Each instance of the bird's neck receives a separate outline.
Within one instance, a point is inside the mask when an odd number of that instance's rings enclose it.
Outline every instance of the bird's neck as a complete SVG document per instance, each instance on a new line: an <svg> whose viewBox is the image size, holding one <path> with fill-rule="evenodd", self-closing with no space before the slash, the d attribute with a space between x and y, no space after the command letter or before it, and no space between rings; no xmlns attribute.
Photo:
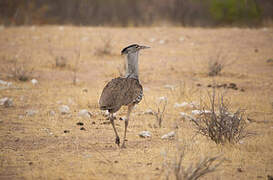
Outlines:
<svg viewBox="0 0 273 180"><path fill-rule="evenodd" d="M139 78L138 69L138 52L133 53L127 54L126 59L126 72L125 77L128 78L132 78L137 79Z"/></svg>

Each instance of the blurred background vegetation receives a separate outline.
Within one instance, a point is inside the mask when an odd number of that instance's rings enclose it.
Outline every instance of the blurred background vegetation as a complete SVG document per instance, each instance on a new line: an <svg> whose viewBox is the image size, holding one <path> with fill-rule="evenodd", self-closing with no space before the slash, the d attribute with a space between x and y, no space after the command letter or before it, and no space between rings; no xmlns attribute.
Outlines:
<svg viewBox="0 0 273 180"><path fill-rule="evenodd" d="M64 24L102 26L139 26L164 25L200 26L204 27L217 26L249 26L254 27L264 25L272 25L273 15L273 0L167 0L81 0L0 0L0 23L7 26L16 25L32 25L55 24Z"/></svg>

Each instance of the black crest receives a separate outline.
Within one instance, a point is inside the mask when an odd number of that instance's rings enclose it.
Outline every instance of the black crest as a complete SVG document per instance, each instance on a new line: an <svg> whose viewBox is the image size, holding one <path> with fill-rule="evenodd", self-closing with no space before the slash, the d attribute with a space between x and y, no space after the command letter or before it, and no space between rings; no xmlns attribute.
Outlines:
<svg viewBox="0 0 273 180"><path fill-rule="evenodd" d="M132 44L132 45L125 47L121 52L121 54L125 54L127 51L129 49L133 47L138 48L140 46L137 44Z"/></svg>

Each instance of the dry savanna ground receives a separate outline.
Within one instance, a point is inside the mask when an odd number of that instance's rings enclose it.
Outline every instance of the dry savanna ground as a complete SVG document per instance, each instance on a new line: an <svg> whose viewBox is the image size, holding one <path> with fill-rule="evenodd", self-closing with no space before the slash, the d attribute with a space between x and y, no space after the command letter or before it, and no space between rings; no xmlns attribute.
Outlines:
<svg viewBox="0 0 273 180"><path fill-rule="evenodd" d="M0 106L0 179L167 179L174 179L174 165L181 151L185 151L182 164L185 168L197 163L203 158L219 155L226 160L215 171L201 178L204 179L266 179L273 174L273 63L273 28L253 29L225 28L214 29L161 27L143 28L125 28L54 26L44 26L40 27L22 27L0 28L0 79L13 84L9 86L1 83L0 98L8 97L14 101L11 107ZM120 54L121 49L132 43L136 43L153 47L141 52L139 62L140 80L144 88L144 99L134 110L129 123L126 149L121 149L114 144L115 136L109 121L98 108L98 100L101 92L107 81L123 73L124 58ZM252 135L234 144L217 145L209 139L197 133L191 121L182 117L180 111L191 115L192 107L175 107L174 103L191 102L208 102L208 94L212 89L207 85L236 83L237 89L217 88L217 93L222 93L229 102L232 112L241 107L245 112L245 118L248 118L247 129ZM167 97L167 103L161 128L158 127L156 116L144 112L150 109L157 112L161 97ZM220 74L212 77L208 75L208 65L217 59L225 65ZM126 108L122 108L116 115L116 126L122 139L125 123L119 118L126 115ZM87 109L91 114L90 118L77 115L81 109ZM59 110L61 105L67 105L70 109L69 114L61 114ZM176 132L174 138L162 140L161 136L172 131ZM149 131L152 135L148 138L141 138L138 134L142 131ZM34 85L29 81L34 77L39 82ZM26 76L18 80L22 74ZM77 125L81 121L83 125Z"/></svg>

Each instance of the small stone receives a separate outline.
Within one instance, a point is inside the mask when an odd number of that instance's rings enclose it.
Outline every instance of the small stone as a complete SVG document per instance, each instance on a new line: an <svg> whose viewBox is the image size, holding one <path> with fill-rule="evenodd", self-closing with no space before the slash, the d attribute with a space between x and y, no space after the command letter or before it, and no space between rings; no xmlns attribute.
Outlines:
<svg viewBox="0 0 273 180"><path fill-rule="evenodd" d="M11 86L12 84L12 82L8 82L1 80L0 81L0 85Z"/></svg>
<svg viewBox="0 0 273 180"><path fill-rule="evenodd" d="M29 116L33 116L39 112L36 110L30 109L26 111L26 115Z"/></svg>
<svg viewBox="0 0 273 180"><path fill-rule="evenodd" d="M64 133L69 133L71 131L67 130L64 130Z"/></svg>
<svg viewBox="0 0 273 180"><path fill-rule="evenodd" d="M173 91L175 88L175 86L174 85L170 85L168 84L164 86L164 88L169 89Z"/></svg>
<svg viewBox="0 0 273 180"><path fill-rule="evenodd" d="M244 171L240 168L237 168L238 173L239 172L243 172Z"/></svg>
<svg viewBox="0 0 273 180"><path fill-rule="evenodd" d="M31 83L34 85L38 84L38 80L34 79L33 80L32 78Z"/></svg>
<svg viewBox="0 0 273 180"><path fill-rule="evenodd" d="M175 103L174 106L176 108L182 107L186 107L193 108L193 104L187 102L183 102L181 103Z"/></svg>
<svg viewBox="0 0 273 180"><path fill-rule="evenodd" d="M139 133L139 136L143 138L146 138L151 137L151 133L148 131L143 131Z"/></svg>
<svg viewBox="0 0 273 180"><path fill-rule="evenodd" d="M94 126L96 124L94 120L92 123Z"/></svg>
<svg viewBox="0 0 273 180"><path fill-rule="evenodd" d="M186 39L184 37L180 37L179 40L181 42L182 42Z"/></svg>
<svg viewBox="0 0 273 180"><path fill-rule="evenodd" d="M193 110L192 113L194 115L207 114L211 113L211 111L207 110Z"/></svg>
<svg viewBox="0 0 273 180"><path fill-rule="evenodd" d="M9 107L9 105L12 106L12 99L7 98L9 97L3 97L5 98L1 98L0 101L0 105L4 105L5 107Z"/></svg>
<svg viewBox="0 0 273 180"><path fill-rule="evenodd" d="M150 42L152 43L156 41L156 38L150 38L149 41Z"/></svg>
<svg viewBox="0 0 273 180"><path fill-rule="evenodd" d="M88 92L88 89L86 88L85 87L82 91L86 93Z"/></svg>
<svg viewBox="0 0 273 180"><path fill-rule="evenodd" d="M175 132L173 131L171 132L170 132L162 136L161 139L169 139L174 137L175 136Z"/></svg>
<svg viewBox="0 0 273 180"><path fill-rule="evenodd" d="M70 108L66 105L62 105L59 107L59 111L62 113L60 114L69 114L70 112Z"/></svg>
<svg viewBox="0 0 273 180"><path fill-rule="evenodd" d="M119 120L124 121L126 120L126 117L124 116L122 117L120 117Z"/></svg>
<svg viewBox="0 0 273 180"><path fill-rule="evenodd" d="M115 159L114 163L118 163L117 159L116 161Z"/></svg>
<svg viewBox="0 0 273 180"><path fill-rule="evenodd" d="M76 125L81 126L85 125L84 124L83 122L79 122L77 123L76 124Z"/></svg>
<svg viewBox="0 0 273 180"><path fill-rule="evenodd" d="M159 44L165 44L165 40L161 40L160 39Z"/></svg>
<svg viewBox="0 0 273 180"><path fill-rule="evenodd" d="M87 109L83 109L79 111L78 115L82 117L89 118L91 118L91 114L92 115Z"/></svg>
<svg viewBox="0 0 273 180"><path fill-rule="evenodd" d="M84 131L87 130L83 127L82 127L79 129Z"/></svg>
<svg viewBox="0 0 273 180"><path fill-rule="evenodd" d="M33 165L33 162L29 162L29 165Z"/></svg>
<svg viewBox="0 0 273 180"><path fill-rule="evenodd" d="M160 102L161 101L167 101L167 97L162 96L158 98Z"/></svg>
<svg viewBox="0 0 273 180"><path fill-rule="evenodd" d="M153 110L149 109L147 109L143 114L149 115L153 115L154 114Z"/></svg>
<svg viewBox="0 0 273 180"><path fill-rule="evenodd" d="M50 109L49 114L50 116L54 116L55 115L55 111L51 110Z"/></svg>
<svg viewBox="0 0 273 180"><path fill-rule="evenodd" d="M180 112L179 114L183 117L181 118L185 118L187 120L194 120L195 118L190 115L186 114L188 113Z"/></svg>

